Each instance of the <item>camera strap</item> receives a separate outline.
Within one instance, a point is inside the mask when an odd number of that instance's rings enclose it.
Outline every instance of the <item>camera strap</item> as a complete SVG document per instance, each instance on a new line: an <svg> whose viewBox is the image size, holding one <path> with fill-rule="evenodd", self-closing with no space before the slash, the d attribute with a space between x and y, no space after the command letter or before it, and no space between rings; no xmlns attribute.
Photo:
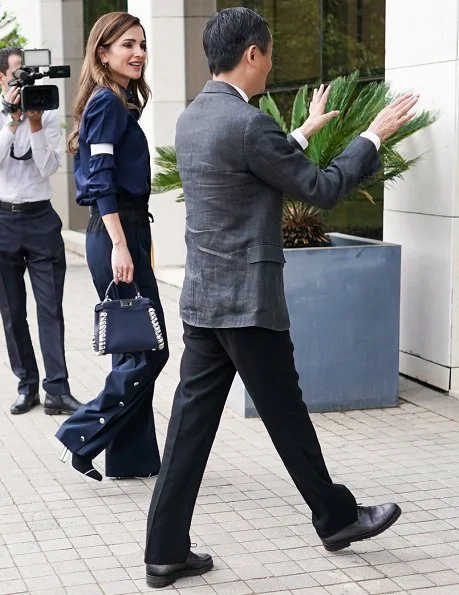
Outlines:
<svg viewBox="0 0 459 595"><path fill-rule="evenodd" d="M32 151L31 146L24 155L19 157L14 154L14 145L12 142L10 149L10 157L16 160L22 160L20 161L30 160L32 157Z"/></svg>
<svg viewBox="0 0 459 595"><path fill-rule="evenodd" d="M19 106L9 103L11 102L6 101L4 97L2 97L2 106L5 112L9 114L12 113L16 112L19 108Z"/></svg>

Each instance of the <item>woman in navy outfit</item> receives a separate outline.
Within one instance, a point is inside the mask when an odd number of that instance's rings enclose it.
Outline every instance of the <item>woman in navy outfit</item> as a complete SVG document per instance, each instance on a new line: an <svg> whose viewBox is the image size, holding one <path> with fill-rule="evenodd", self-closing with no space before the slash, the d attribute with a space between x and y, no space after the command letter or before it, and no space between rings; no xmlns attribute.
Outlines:
<svg viewBox="0 0 459 595"><path fill-rule="evenodd" d="M114 355L111 371L100 394L93 400L79 408L59 429L56 436L72 454L72 465L77 471L99 481L103 477L93 466L92 459L105 449L107 477L146 477L158 475L160 460L155 432L152 402L155 381L168 359L168 351L164 318L154 274L151 265L151 241L148 205L150 190L150 159L146 137L137 122L151 93L144 77L146 54L145 32L138 19L124 12L114 12L102 16L94 25L89 36L74 109L75 127L69 139L69 150L75 155L74 170L78 205L89 206L90 214L86 237L87 261L99 298L103 299L107 287L114 278L121 298L134 296L131 281L136 281L142 295L153 301L165 342L163 350Z"/></svg>

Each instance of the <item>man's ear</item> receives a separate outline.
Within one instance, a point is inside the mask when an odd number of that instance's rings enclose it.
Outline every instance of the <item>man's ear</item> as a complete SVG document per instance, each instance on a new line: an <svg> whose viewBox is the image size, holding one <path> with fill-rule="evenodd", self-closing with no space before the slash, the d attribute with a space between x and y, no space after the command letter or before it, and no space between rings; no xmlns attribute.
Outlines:
<svg viewBox="0 0 459 595"><path fill-rule="evenodd" d="M247 61L251 64L253 64L256 58L256 53L258 49L256 45L251 45L246 51Z"/></svg>

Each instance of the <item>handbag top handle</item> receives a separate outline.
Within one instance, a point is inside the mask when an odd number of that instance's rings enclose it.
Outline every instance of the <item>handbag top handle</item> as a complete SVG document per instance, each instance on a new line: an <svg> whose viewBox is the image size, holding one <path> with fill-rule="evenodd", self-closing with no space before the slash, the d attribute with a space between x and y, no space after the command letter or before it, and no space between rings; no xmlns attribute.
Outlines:
<svg viewBox="0 0 459 595"><path fill-rule="evenodd" d="M109 297L109 293L113 286L116 288L116 285L114 280L112 280L108 286L106 291L105 294L104 301L111 301L111 298ZM139 288L135 282L133 280L132 284L136 292L135 299L139 299L142 298Z"/></svg>

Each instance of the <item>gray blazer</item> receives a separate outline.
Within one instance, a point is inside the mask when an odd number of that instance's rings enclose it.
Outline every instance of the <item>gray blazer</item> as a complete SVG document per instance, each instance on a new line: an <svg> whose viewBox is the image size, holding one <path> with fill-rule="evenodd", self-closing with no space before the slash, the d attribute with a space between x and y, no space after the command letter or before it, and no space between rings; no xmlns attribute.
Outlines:
<svg viewBox="0 0 459 595"><path fill-rule="evenodd" d="M284 293L283 277L282 204L284 194L324 209L330 209L363 178L380 166L375 145L370 141L359 136L323 171L306 158L296 140L282 131L271 117L245 102L236 89L224 82L210 81L178 119L176 134L177 161L185 196L187 254L184 283L180 303L181 318L192 326L220 328L258 326L276 330L289 329L289 319Z"/></svg>

